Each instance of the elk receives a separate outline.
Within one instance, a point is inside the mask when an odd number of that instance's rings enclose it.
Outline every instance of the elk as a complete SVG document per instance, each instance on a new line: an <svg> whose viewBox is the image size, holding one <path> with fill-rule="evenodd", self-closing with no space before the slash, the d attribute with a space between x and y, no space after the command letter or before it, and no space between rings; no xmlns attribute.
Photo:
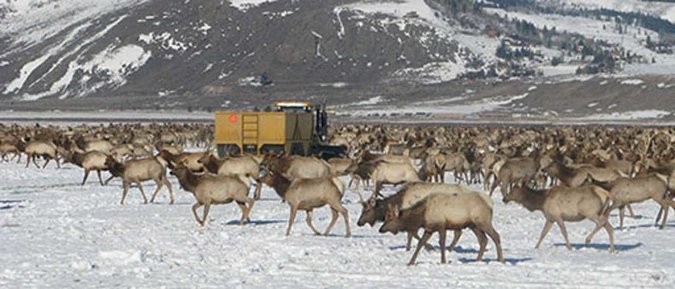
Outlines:
<svg viewBox="0 0 675 289"><path fill-rule="evenodd" d="M348 213L347 209L340 203L343 196L344 185L337 177L322 177L310 179L296 179L291 181L280 174L272 170L262 170L261 181L274 189L281 198L289 204L290 208L290 213L288 226L286 232L286 236L289 236L298 210L302 210L306 211L306 223L317 236L321 233L312 226L312 210L326 205L330 206L332 213L332 219L323 235L327 236L330 233L337 220L339 213L343 216L345 222L346 238L351 236Z"/></svg>
<svg viewBox="0 0 675 289"><path fill-rule="evenodd" d="M196 199L196 203L191 207L196 221L203 227L206 223L209 211L211 205L222 204L226 204L235 201L242 211L242 216L240 220L240 226L249 219L250 212L255 202L253 199L248 197L249 184L248 179L241 175L229 176L215 175L208 173L200 175L196 175L188 168L182 165L180 165L172 169L171 174L177 177L180 185L184 190L192 193ZM197 211L203 205L203 218L199 218Z"/></svg>
<svg viewBox="0 0 675 289"><path fill-rule="evenodd" d="M352 173L356 170L357 166L355 162L352 159L344 157L346 158L332 158L327 161L330 166L332 171L334 172L336 176L341 176L348 175Z"/></svg>
<svg viewBox="0 0 675 289"><path fill-rule="evenodd" d="M321 159L313 157L293 156L277 156L268 154L263 157L262 166L268 167L271 170L275 171L291 181L298 179L306 179L326 177L334 175L330 165L325 161Z"/></svg>
<svg viewBox="0 0 675 289"><path fill-rule="evenodd" d="M31 141L26 144L25 151L27 158L26 169L32 160L36 167L40 168L36 161L36 157L41 156L47 160L41 168L45 168L52 158L56 163L58 168L60 168L60 165L58 157L57 146L53 142L49 141L41 141L37 140L35 141Z"/></svg>
<svg viewBox="0 0 675 289"><path fill-rule="evenodd" d="M490 190L490 197L499 184L502 195L508 194L508 189L514 184L525 185L531 181L539 170L540 166L539 158L523 157L513 158L506 160L504 164L498 169L497 177Z"/></svg>
<svg viewBox="0 0 675 289"><path fill-rule="evenodd" d="M200 160L208 154L201 152L183 152L178 154L174 154L166 150L161 150L159 156L169 162L173 166L177 166L181 164L185 166L189 169L194 172L199 172L203 171L204 167Z"/></svg>
<svg viewBox="0 0 675 289"><path fill-rule="evenodd" d="M106 153L110 152L113 148L113 146L110 142L106 140L92 139L87 140L81 135L75 139L76 145L82 150L86 152L93 151L98 151Z"/></svg>
<svg viewBox="0 0 675 289"><path fill-rule="evenodd" d="M442 183L444 182L444 177L446 162L446 158L442 154L438 153L429 153L426 158L422 161L422 165L420 171L420 178L426 181L430 181Z"/></svg>
<svg viewBox="0 0 675 289"><path fill-rule="evenodd" d="M375 181L375 188L374 195L381 196L380 192L384 184L399 185L408 182L417 182L421 181L417 171L414 167L407 163L391 163L383 161L380 161L375 164L370 174L370 179Z"/></svg>
<svg viewBox="0 0 675 289"><path fill-rule="evenodd" d="M243 175L250 178L254 178L256 182L256 189L254 195L255 200L259 200L261 195L262 183L257 179L260 172L260 167L259 160L251 156L234 157L230 157L226 159L220 159L210 154L206 154L198 160L198 163L202 164L209 172L220 175L227 175L231 176L236 175Z"/></svg>
<svg viewBox="0 0 675 289"><path fill-rule="evenodd" d="M444 180L444 172L448 171L452 171L454 175L455 179L469 183L468 173L470 170L470 164L464 155L460 153L444 153L440 155L445 158L445 161L441 171L440 172L442 179L442 183Z"/></svg>
<svg viewBox="0 0 675 289"><path fill-rule="evenodd" d="M652 199L661 206L661 210L659 216L662 211L664 214L660 229L663 229L667 220L668 212L670 207L675 208L675 203L670 196L669 191L674 189L669 177L653 173L647 175L639 176L635 178L619 178L609 184L611 204L607 211L607 214L618 207L620 210L620 229L623 229L623 223L625 207L633 203L637 203L642 202L648 199ZM657 226L658 217L655 223Z"/></svg>
<svg viewBox="0 0 675 289"><path fill-rule="evenodd" d="M585 243L589 244L594 236L600 229L605 228L609 236L610 246L610 252L614 253L614 246L613 229L608 220L608 216L604 211L609 205L609 195L610 193L600 187L592 185L586 185L579 187L573 188L562 186L557 186L544 190L534 190L526 186L517 186L507 195L503 199L504 203L508 203L512 201L519 203L524 207L530 211L542 211L546 219L546 222L535 248L538 249L541 243L550 230L554 222L558 225L565 240L567 249L572 249L564 222L577 222L586 219L590 220L596 224L595 228L592 231L585 239Z"/></svg>
<svg viewBox="0 0 675 289"><path fill-rule="evenodd" d="M388 197L384 199L376 198L374 194L367 201L363 201L360 194L359 195L363 209L357 223L358 226L364 226L366 223L372 226L379 221L384 221L387 207L391 205L400 209L408 209L427 196L436 193L444 193L448 194L472 192L465 187L459 185L422 182L414 182L406 185L394 195ZM408 231L407 235L406 252L411 249L412 238L420 239L416 231ZM461 230L455 230L455 235L451 244L448 248L451 252L461 236Z"/></svg>
<svg viewBox="0 0 675 289"><path fill-rule="evenodd" d="M544 169L550 176L555 178L559 180L564 184L569 187L578 187L590 179L588 171L583 169L576 169L567 167L558 161L554 161L551 165Z"/></svg>
<svg viewBox="0 0 675 289"><path fill-rule="evenodd" d="M14 158L19 157L19 162L20 160L20 151L18 147L16 145L8 143L0 142L0 160L9 162L13 160ZM9 155L10 153L14 155L9 159L7 157L8 153Z"/></svg>
<svg viewBox="0 0 675 289"><path fill-rule="evenodd" d="M130 160L123 163L119 162L109 155L106 160L106 165L113 176L122 178L123 184L123 189L122 198L119 204L123 205L131 183L136 183L146 205L148 201L141 184L144 181L153 180L157 186L152 196L150 201L153 202L162 186L167 186L170 194L170 204L173 204L175 199L171 184L168 180L166 174L166 161L157 157L134 160Z"/></svg>
<svg viewBox="0 0 675 289"><path fill-rule="evenodd" d="M479 239L480 249L477 257L477 261L481 261L487 245L486 233L493 241L497 249L498 260L504 263L500 237L492 225L493 208L491 199L485 194L474 192L472 193L437 194L430 195L410 208L402 210L390 205L387 211L384 223L378 231L382 233L389 232L396 233L400 231L412 231L423 228L425 232L419 243L424 245L435 232L439 233L439 244L441 248L441 263L446 263L445 248L447 229L458 230L466 228L471 228ZM422 246L417 247L408 265L414 264Z"/></svg>
<svg viewBox="0 0 675 289"><path fill-rule="evenodd" d="M91 151L83 153L76 151L66 151L61 154L64 156L64 163L67 162L74 164L84 169L84 175L83 180L81 184L82 186L85 184L89 174L92 170L96 171L101 186L105 185L101 177L101 171L109 170L108 169L106 162L108 156L104 153L99 151Z"/></svg>

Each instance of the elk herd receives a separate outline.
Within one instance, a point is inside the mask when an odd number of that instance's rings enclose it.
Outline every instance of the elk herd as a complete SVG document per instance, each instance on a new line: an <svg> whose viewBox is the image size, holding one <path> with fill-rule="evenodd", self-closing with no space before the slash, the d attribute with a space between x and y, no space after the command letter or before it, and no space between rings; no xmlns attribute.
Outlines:
<svg viewBox="0 0 675 289"><path fill-rule="evenodd" d="M634 215L631 205L652 199L661 207L654 223L664 229L670 208L674 208L675 168L675 130L670 128L557 126L551 127L355 125L335 125L329 131L331 144L346 146L348 155L326 160L315 157L265 153L260 156L252 155L219 157L212 153L213 126L200 124L110 125L104 126L38 126L0 125L0 162L22 162L44 169L52 160L58 168L67 162L83 169L82 186L95 170L100 185L107 185L111 179L118 178L122 181L122 205L132 185L136 185L145 204L148 200L143 188L143 182L154 181L155 187L150 202L166 187L172 205L175 199L169 176L174 176L182 189L194 196L193 214L197 223L205 227L211 205L236 203L241 210L240 225L250 221L254 204L261 199L262 187L267 185L290 207L290 214L285 234L289 236L298 211L305 211L307 227L315 234L321 234L312 223L314 210L328 205L333 215L324 234L328 236L340 217L344 220L346 237L351 236L349 214L342 202L348 189L358 197L362 208L357 226L381 224L378 232L407 234L406 250L412 250L412 238L419 240L409 264L414 264L421 248L434 248L427 244L433 234L438 234L442 264L446 262L446 250L453 250L466 228L476 236L480 248L476 259L482 260L489 240L493 242L498 261L504 262L501 237L492 223L495 215L493 195L498 187L503 203L517 203L531 212L541 211L544 225L535 248L539 247L554 224L559 227L567 248L571 249L565 222L592 221L596 226L585 239L587 245L602 228L608 233L610 251L614 252L614 232L609 213L619 209L619 227L623 228L625 210ZM453 231L453 240L446 246L447 230ZM372 184L374 189L367 198L362 191ZM383 193L384 186L393 186L394 194ZM456 183L446 183L448 172ZM105 182L101 172L108 172ZM198 210L203 207L201 218Z"/></svg>

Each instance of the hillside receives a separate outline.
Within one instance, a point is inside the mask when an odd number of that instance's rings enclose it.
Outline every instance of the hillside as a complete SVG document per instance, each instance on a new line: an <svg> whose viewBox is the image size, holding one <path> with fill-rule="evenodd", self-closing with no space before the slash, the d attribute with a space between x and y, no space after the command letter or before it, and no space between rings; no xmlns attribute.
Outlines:
<svg viewBox="0 0 675 289"><path fill-rule="evenodd" d="M674 2L620 4L608 0L586 5L584 1L558 0L533 1L529 0L474 1L466 0L342 1L284 1L245 0L223 1L191 0L125 0L103 1L67 0L8 1L0 3L0 109L97 108L182 108L213 109L264 105L273 99L289 97L327 99L333 104L357 103L377 96L402 101L420 96L437 99L457 97L463 93L462 87L469 85L475 92L484 82L493 87L513 87L509 83L516 81L529 88L529 83L547 82L558 83L579 74L596 74L602 77L668 78L674 73L675 59L672 50L675 32L669 15ZM619 98L633 96L615 90L608 95ZM522 94L521 88L501 92L513 96Z"/></svg>

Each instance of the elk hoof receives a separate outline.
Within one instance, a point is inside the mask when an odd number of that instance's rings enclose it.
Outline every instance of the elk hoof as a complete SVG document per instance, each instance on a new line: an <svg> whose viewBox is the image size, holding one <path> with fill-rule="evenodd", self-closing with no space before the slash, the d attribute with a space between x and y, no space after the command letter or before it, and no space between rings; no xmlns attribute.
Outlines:
<svg viewBox="0 0 675 289"><path fill-rule="evenodd" d="M349 233L345 235L345 238L350 238L351 237L351 233Z"/></svg>

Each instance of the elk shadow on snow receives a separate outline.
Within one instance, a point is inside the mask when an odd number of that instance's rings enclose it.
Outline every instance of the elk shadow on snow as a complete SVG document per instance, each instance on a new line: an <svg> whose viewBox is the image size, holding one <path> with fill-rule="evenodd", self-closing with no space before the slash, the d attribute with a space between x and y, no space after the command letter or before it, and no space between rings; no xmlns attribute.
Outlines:
<svg viewBox="0 0 675 289"><path fill-rule="evenodd" d="M479 251L477 249L471 248L470 247L464 248L461 246L455 246L452 251L453 252L459 254L477 254ZM407 247L404 245L398 245L394 246L389 246L390 251L391 250L403 250ZM440 250L440 246L436 245L432 245L433 249L433 251L438 251ZM431 250L426 250L429 251Z"/></svg>
<svg viewBox="0 0 675 289"><path fill-rule="evenodd" d="M646 224L639 224L635 225L627 226L624 227L624 230L628 230L642 228L658 228L659 226L660 225L655 225L652 223L648 223ZM667 228L675 228L675 224L671 223L668 223L664 226ZM615 230L620 231L619 227L618 226L614 228Z"/></svg>
<svg viewBox="0 0 675 289"><path fill-rule="evenodd" d="M24 208L24 206L20 204L22 203L26 200L0 200L0 210L6 210L14 208Z"/></svg>
<svg viewBox="0 0 675 289"><path fill-rule="evenodd" d="M246 225L264 225L275 224L286 223L289 221L285 220L250 220L252 221L247 221L243 224ZM233 220L226 222L225 225L235 225L239 226L239 220Z"/></svg>
<svg viewBox="0 0 675 289"><path fill-rule="evenodd" d="M365 235L356 235L352 234L348 239L361 239L370 238L373 236ZM322 235L318 237L338 237L342 239L346 239L345 238L344 234L340 235L341 234L332 234L332 233L326 236ZM314 234L309 233L311 234L304 234L302 235L313 236L318 236Z"/></svg>
<svg viewBox="0 0 675 289"><path fill-rule="evenodd" d="M576 250L587 248L606 251L609 250L609 244L601 244L593 243L588 245L581 243L571 243L571 246ZM643 242L639 242L635 244L615 244L615 251L629 251L643 246ZM567 245L564 243L555 243L554 246L559 247L563 247Z"/></svg>
<svg viewBox="0 0 675 289"><path fill-rule="evenodd" d="M33 189L41 189L46 190L55 188L78 187L80 187L80 183L65 183L61 184L54 184L34 185L16 186L0 188L3 190L12 190ZM12 194L22 194L35 192L37 191L16 191L11 193Z"/></svg>
<svg viewBox="0 0 675 289"><path fill-rule="evenodd" d="M487 264L495 262L500 262L496 259L488 258L486 258L480 261L478 261L475 259L466 258L462 257L457 260L464 264L473 263L482 263ZM516 265L523 262L527 262L533 260L533 257L525 257L523 258L505 258L504 261L509 264Z"/></svg>

